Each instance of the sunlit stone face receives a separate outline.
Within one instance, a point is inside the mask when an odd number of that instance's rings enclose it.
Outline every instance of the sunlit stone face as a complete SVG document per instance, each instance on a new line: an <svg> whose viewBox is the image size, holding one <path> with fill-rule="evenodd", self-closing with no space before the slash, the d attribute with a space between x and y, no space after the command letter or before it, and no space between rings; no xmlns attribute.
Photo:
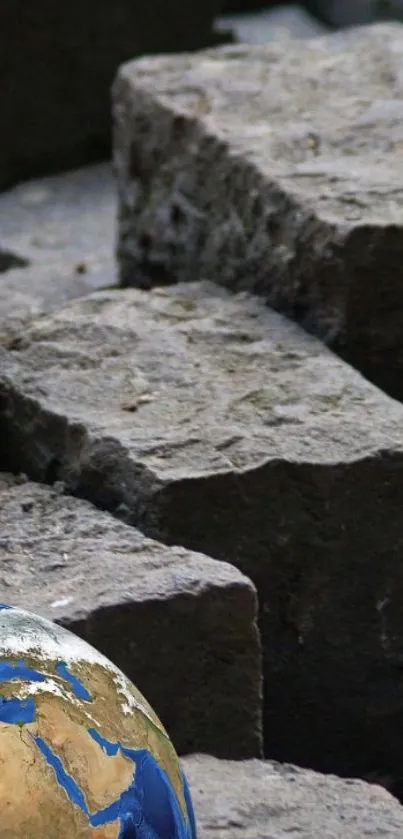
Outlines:
<svg viewBox="0 0 403 839"><path fill-rule="evenodd" d="M196 833L190 794L175 751L162 724L142 695L114 665L89 645L63 628L29 613L0 604L0 806L2 839L102 839L195 839Z"/></svg>

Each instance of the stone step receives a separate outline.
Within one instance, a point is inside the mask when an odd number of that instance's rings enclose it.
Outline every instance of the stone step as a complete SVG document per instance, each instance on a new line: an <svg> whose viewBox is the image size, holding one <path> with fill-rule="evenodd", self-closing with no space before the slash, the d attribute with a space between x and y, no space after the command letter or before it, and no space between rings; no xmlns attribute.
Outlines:
<svg viewBox="0 0 403 839"><path fill-rule="evenodd" d="M153 705L168 729L178 750L184 753L197 749L221 756L237 758L256 756L261 754L261 660L256 618L256 595L251 582L233 567L179 547L169 548L146 538L136 530L99 511L86 501L64 496L59 487L53 489L0 473L0 599L61 623L99 649L125 672Z"/></svg>
<svg viewBox="0 0 403 839"><path fill-rule="evenodd" d="M395 23L353 30L307 41L284 41L262 46L241 45L181 56L145 58L121 66L114 85L114 157L119 189L119 254L121 283L142 285L207 278L232 289L247 289L261 294L271 305L295 318L308 330L314 332L389 393L403 400L403 342L401 326L403 307L403 76L402 72L403 26Z"/></svg>
<svg viewBox="0 0 403 839"><path fill-rule="evenodd" d="M0 349L0 429L2 469L26 471L36 481L63 481L68 492L83 496L162 542L183 546L234 564L256 583L260 600L260 627L264 648L266 755L319 769L357 775L374 767L385 773L401 773L403 707L401 681L403 635L401 558L403 547L403 407L372 386L314 338L248 294L233 295L212 283L186 283L166 289L97 292L37 321L10 350Z"/></svg>
<svg viewBox="0 0 403 839"><path fill-rule="evenodd" d="M403 834L403 807L382 787L356 780L345 780L332 776L324 776L289 765L282 766L271 762L254 760L239 762L219 760L203 755L193 755L184 760L184 767L189 780L194 801L200 839L289 839L294 836L300 839L363 839L369 837L388 839L400 839Z"/></svg>

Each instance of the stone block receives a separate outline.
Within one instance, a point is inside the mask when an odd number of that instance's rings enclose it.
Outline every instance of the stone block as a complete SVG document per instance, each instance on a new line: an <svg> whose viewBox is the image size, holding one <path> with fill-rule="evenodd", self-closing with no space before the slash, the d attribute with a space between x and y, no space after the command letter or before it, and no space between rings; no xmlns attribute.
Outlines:
<svg viewBox="0 0 403 839"><path fill-rule="evenodd" d="M200 839L260 839L265 836L275 839L289 839L290 835L302 839L362 839L367 836L376 839L400 839L403 834L403 809L396 799L379 786L356 780L345 780L332 776L325 776L290 765L280 765L256 760L237 762L218 760L207 756L195 755L185 759L184 764L194 801Z"/></svg>
<svg viewBox="0 0 403 839"><path fill-rule="evenodd" d="M403 579L401 557L403 549L403 407L377 389L307 333L247 294L232 295L213 283L186 283L148 292L132 289L94 293L38 320L9 350L0 350L0 429L2 469L27 471L31 478L49 483L63 481L68 492L84 497L155 538L233 563L255 583L259 595L265 681L265 755L326 771L356 775L377 767L380 772L401 774L403 715L401 679Z"/></svg>
<svg viewBox="0 0 403 839"><path fill-rule="evenodd" d="M283 41L265 46L243 45L172 57L147 58L121 66L114 87L114 157L119 189L119 255L121 283L143 285L207 278L234 290L245 289L261 294L269 304L293 318L322 339L391 395L403 398L403 343L401 325L403 306L403 64L403 25L383 24L305 41Z"/></svg>
<svg viewBox="0 0 403 839"><path fill-rule="evenodd" d="M16 181L42 173L77 167L108 156L110 145L110 86L118 64L137 55L196 49L218 42L213 30L213 19L219 8L217 0L188 3L178 0L167 3L162 0L114 0L74 0L68 3L57 3L53 0L30 2L26 0L3 0L0 6L1 68L0 110L2 116L2 129L0 141L0 189Z"/></svg>
<svg viewBox="0 0 403 839"><path fill-rule="evenodd" d="M2 600L40 614L65 626L99 649L122 669L142 691L163 720L180 752L189 752L196 748L210 753L238 758L259 755L261 751L261 668L260 647L256 622L256 596L252 583L233 567L179 547L169 548L146 538L136 530L99 511L86 501L64 496L59 487L52 489L0 473L0 591Z"/></svg>

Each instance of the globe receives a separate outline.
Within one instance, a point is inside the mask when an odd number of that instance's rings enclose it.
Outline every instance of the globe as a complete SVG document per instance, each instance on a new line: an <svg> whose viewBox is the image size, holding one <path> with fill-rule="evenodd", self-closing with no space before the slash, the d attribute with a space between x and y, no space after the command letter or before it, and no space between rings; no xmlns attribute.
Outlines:
<svg viewBox="0 0 403 839"><path fill-rule="evenodd" d="M118 668L95 649L69 631L38 616L0 603L0 832L2 839L141 839L196 839L196 828L190 792L176 752L162 724L143 696Z"/></svg>

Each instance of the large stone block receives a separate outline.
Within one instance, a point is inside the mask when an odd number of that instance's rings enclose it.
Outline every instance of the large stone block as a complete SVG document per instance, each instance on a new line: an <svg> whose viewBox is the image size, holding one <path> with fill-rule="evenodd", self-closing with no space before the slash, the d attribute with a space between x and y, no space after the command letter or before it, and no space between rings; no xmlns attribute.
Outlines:
<svg viewBox="0 0 403 839"><path fill-rule="evenodd" d="M391 394L403 398L403 342L401 324L403 308L403 63L403 26L385 24L307 41L287 41L260 47L241 45L190 55L144 59L121 67L114 85L115 161L120 195L118 251L122 284L162 283L208 278L232 289L250 289L315 333Z"/></svg>
<svg viewBox="0 0 403 839"><path fill-rule="evenodd" d="M403 547L403 407L376 389L307 333L247 294L232 295L214 284L185 284L146 292L136 289L95 293L39 320L0 355L0 429L2 469L24 470L41 482L63 481L68 491L87 498L161 541L190 548L237 565L258 587L265 676L265 745L268 756L326 770L357 774L374 768L400 776L403 733L401 662L403 643L403 580L401 558Z"/></svg>
<svg viewBox="0 0 403 839"><path fill-rule="evenodd" d="M29 2L25 0L2 0L0 7L1 59L0 112L3 120L0 141L0 189L20 179L41 173L79 166L92 160L109 156L110 104L109 90L117 65L137 55L158 52L171 52L204 47L218 42L213 30L213 19L219 8L218 0L205 0L189 4L179 0L147 0L101 0L73 0L67 3L44 0Z"/></svg>
<svg viewBox="0 0 403 839"><path fill-rule="evenodd" d="M197 817L200 839L260 839L264 836L273 839L288 839L295 836L299 839L363 839L370 836L376 839L400 839L403 834L403 809L395 799L381 787L356 780L345 780L332 776L324 776L289 765L282 766L277 764L255 760L235 763L197 755L184 759L185 770L190 783Z"/></svg>
<svg viewBox="0 0 403 839"><path fill-rule="evenodd" d="M0 589L2 600L37 613L63 624L99 649L118 665L144 693L162 718L181 753L197 749L218 755L236 758L258 756L261 749L261 668L260 647L256 622L256 596L252 584L233 567L179 547L169 548L146 538L134 529L99 511L86 502L64 496L61 492L3 474L0 478Z"/></svg>

